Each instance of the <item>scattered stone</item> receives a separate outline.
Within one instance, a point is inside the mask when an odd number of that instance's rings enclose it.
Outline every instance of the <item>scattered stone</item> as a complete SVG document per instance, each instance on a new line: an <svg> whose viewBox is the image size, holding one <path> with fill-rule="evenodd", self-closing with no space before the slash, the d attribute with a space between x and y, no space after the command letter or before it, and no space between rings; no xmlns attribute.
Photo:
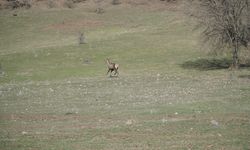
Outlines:
<svg viewBox="0 0 250 150"><path fill-rule="evenodd" d="M19 91L17 94L17 96L21 96L22 95L22 91Z"/></svg>
<svg viewBox="0 0 250 150"><path fill-rule="evenodd" d="M54 92L55 91L51 88L49 88L50 92Z"/></svg>
<svg viewBox="0 0 250 150"><path fill-rule="evenodd" d="M135 122L136 121L129 119L131 120L127 120L126 123L126 125L132 125L134 121Z"/></svg>
<svg viewBox="0 0 250 150"><path fill-rule="evenodd" d="M164 118L162 119L162 123L167 123L168 120Z"/></svg>
<svg viewBox="0 0 250 150"><path fill-rule="evenodd" d="M196 113L200 114L202 112L200 111L196 111Z"/></svg>
<svg viewBox="0 0 250 150"><path fill-rule="evenodd" d="M153 114L155 112L152 110L150 110L150 114Z"/></svg>
<svg viewBox="0 0 250 150"><path fill-rule="evenodd" d="M211 120L210 123L215 126L219 126L219 123L215 120Z"/></svg>

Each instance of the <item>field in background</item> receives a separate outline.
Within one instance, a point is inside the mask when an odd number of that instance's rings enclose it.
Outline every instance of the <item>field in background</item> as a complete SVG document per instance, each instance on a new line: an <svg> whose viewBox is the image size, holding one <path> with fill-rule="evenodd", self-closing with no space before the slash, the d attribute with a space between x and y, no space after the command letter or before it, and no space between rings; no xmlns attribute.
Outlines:
<svg viewBox="0 0 250 150"><path fill-rule="evenodd" d="M2 10L0 14L0 61L1 65L0 86L0 149L8 150L17 149L73 149L166 149L220 149L235 150L250 149L250 101L250 71L248 67L235 71L226 70L228 57L212 59L200 49L198 32L192 30L192 22L184 18L182 13L171 7L147 6L139 5L135 6L127 5L105 5L103 14L95 14L95 5L84 5L73 9L63 8L16 10L17 16L13 16L14 11ZM109 58L120 64L120 76L116 78L110 78L106 76L105 58ZM78 39L81 31L86 35L86 44L78 45Z"/></svg>

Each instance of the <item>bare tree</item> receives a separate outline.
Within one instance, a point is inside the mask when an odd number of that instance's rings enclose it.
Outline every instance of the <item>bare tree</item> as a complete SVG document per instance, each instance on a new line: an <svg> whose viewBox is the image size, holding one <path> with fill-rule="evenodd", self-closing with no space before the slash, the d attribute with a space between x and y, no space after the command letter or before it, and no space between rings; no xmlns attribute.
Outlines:
<svg viewBox="0 0 250 150"><path fill-rule="evenodd" d="M250 0L188 0L189 9L190 15L198 21L198 27L202 28L202 33L205 42L209 42L216 50L219 50L228 47L231 49L232 59L232 68L238 68L239 64L239 51L242 46L247 47L250 40Z"/></svg>

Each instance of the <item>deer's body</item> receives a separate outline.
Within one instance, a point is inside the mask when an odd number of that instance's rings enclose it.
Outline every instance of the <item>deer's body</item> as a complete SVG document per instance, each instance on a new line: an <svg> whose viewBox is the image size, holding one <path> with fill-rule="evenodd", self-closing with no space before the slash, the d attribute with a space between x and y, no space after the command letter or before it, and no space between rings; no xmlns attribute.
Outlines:
<svg viewBox="0 0 250 150"><path fill-rule="evenodd" d="M114 75L118 75L119 74L118 70L119 66L120 65L112 62L108 59L106 61L108 69L107 74L110 73L110 77L113 71L115 72Z"/></svg>

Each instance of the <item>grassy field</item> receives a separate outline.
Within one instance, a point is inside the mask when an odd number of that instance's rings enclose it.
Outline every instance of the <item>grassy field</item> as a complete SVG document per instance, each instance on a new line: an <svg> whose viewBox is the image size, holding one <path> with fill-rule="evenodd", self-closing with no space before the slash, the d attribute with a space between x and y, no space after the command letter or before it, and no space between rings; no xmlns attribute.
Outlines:
<svg viewBox="0 0 250 150"><path fill-rule="evenodd" d="M1 65L0 86L0 150L55 149L61 150L104 149L108 150L137 149L179 149L250 150L250 69L246 67L234 72L224 68L228 66L228 56L213 59L200 49L198 31L193 31L192 23L178 11L173 9L162 9L123 5L110 6L106 5L104 14L96 14L92 6L83 6L72 9L41 9L17 10L18 16L13 16L13 11L1 10L0 15L0 61ZM120 76L116 78L109 78L106 74L107 69L105 62L106 57L120 64ZM84 32L86 39L86 44L78 44L79 32Z"/></svg>

